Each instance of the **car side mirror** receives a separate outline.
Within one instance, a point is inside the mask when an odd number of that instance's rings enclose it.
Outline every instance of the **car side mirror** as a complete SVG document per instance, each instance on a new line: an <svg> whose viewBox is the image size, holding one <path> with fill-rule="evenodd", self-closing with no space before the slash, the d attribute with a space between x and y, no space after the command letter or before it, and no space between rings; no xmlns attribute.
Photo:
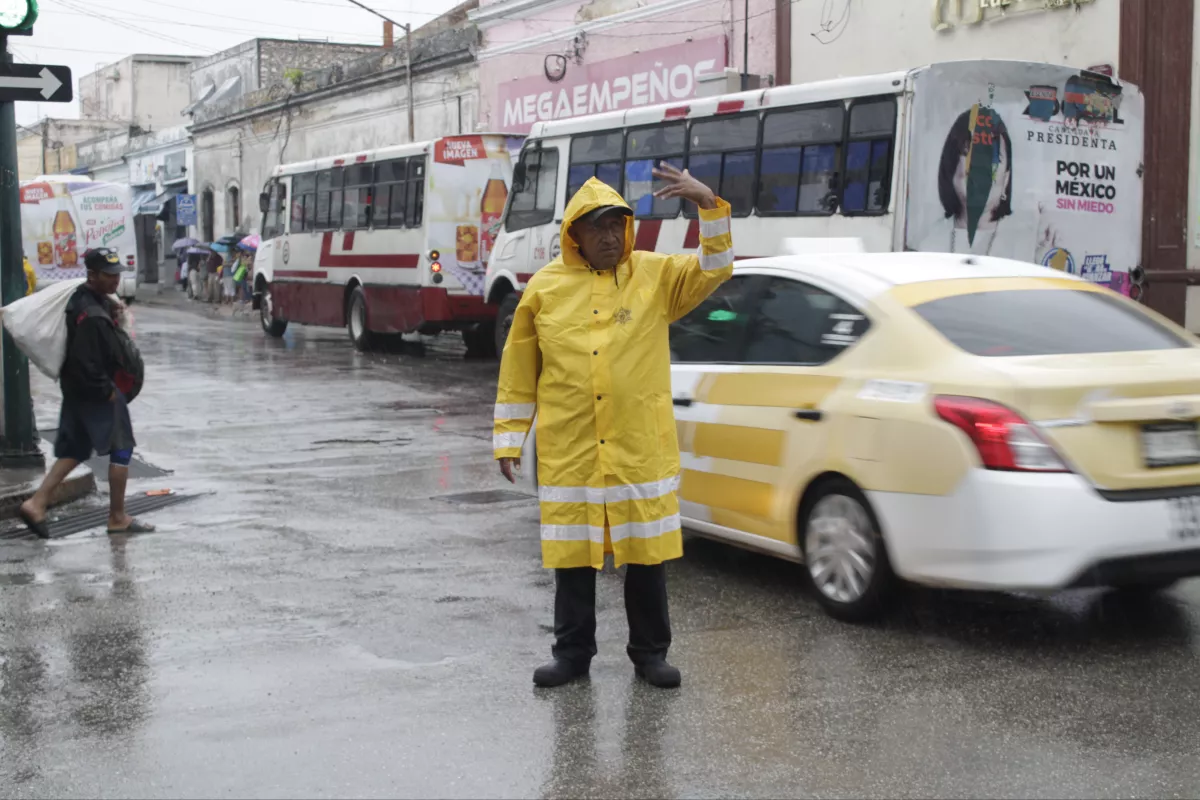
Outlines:
<svg viewBox="0 0 1200 800"><path fill-rule="evenodd" d="M270 195L266 192L259 193L259 206L260 212L265 214L269 210L270 202Z"/></svg>

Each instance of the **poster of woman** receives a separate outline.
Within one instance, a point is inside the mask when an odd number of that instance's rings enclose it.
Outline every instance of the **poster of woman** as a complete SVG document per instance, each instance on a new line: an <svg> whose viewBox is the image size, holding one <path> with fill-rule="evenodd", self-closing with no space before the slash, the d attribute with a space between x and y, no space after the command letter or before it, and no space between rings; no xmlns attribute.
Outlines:
<svg viewBox="0 0 1200 800"><path fill-rule="evenodd" d="M1122 97L1122 87L1101 76L1057 66L999 61L934 65L916 78L928 84L915 93L905 249L1000 257L1035 263L1079 275L1127 294L1129 268L1139 263L1141 232L1141 126L1125 124L1132 110L1140 121L1141 94Z"/></svg>

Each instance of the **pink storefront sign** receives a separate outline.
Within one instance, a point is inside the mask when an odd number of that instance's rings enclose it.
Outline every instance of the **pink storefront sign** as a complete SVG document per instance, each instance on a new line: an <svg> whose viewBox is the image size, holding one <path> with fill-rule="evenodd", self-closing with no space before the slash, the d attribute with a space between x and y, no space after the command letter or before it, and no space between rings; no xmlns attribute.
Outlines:
<svg viewBox="0 0 1200 800"><path fill-rule="evenodd" d="M565 77L553 83L544 74L515 80L499 85L497 97L502 132L527 133L534 122L575 117L629 108L690 99L696 95L698 77L721 70L726 66L726 41L723 35L580 66L569 63Z"/></svg>

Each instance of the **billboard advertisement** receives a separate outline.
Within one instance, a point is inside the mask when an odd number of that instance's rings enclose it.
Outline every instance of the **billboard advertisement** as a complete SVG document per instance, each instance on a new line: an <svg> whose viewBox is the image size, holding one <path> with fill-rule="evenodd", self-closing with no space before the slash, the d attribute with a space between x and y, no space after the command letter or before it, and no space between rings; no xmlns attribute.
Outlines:
<svg viewBox="0 0 1200 800"><path fill-rule="evenodd" d="M129 186L85 180L73 182L41 179L20 184L22 235L25 254L36 271L39 284L86 276L82 255L88 248L105 247L116 250L124 262L126 256L136 255L136 242L131 216L132 196Z"/></svg>
<svg viewBox="0 0 1200 800"><path fill-rule="evenodd" d="M428 239L437 250L443 270L472 294L483 295L485 270L497 235L512 179L513 155L519 153L523 139L519 137L477 136L445 137L435 142L425 215L429 230Z"/></svg>
<svg viewBox="0 0 1200 800"><path fill-rule="evenodd" d="M1033 262L1074 274L1128 295L1130 269L1140 263L1142 230L1143 97L1134 87L1115 83L1104 75L1063 67L1017 62L987 61L939 64L918 72L914 80L905 249L995 256Z"/></svg>
<svg viewBox="0 0 1200 800"><path fill-rule="evenodd" d="M535 122L569 118L690 99L696 96L698 80L702 75L723 70L726 65L726 40L722 35L697 40L580 66L570 65L560 80L552 81L543 74L502 83L498 87L496 115L503 131L527 133Z"/></svg>

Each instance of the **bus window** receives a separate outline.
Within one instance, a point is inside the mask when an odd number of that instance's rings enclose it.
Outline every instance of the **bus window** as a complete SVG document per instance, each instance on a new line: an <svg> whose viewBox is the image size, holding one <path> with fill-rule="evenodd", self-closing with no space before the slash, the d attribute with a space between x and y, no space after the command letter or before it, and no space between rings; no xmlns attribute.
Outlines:
<svg viewBox="0 0 1200 800"><path fill-rule="evenodd" d="M365 229L369 225L371 205L371 188L373 181L373 165L363 163L350 166L345 169L345 191L342 218L343 227L347 229Z"/></svg>
<svg viewBox="0 0 1200 800"><path fill-rule="evenodd" d="M283 212L287 209L286 196L286 186L278 180L273 180L269 185L267 190L269 198L268 203L268 209L265 215L262 230L262 238L265 240L277 237L284 233L286 218Z"/></svg>
<svg viewBox="0 0 1200 800"><path fill-rule="evenodd" d="M343 169L339 167L317 173L316 229L335 229L340 227L343 201Z"/></svg>
<svg viewBox="0 0 1200 800"><path fill-rule="evenodd" d="M571 141L570 162L568 173L568 202L589 178L595 177L620 192L622 188L623 133L618 130L594 135L578 136Z"/></svg>
<svg viewBox="0 0 1200 800"><path fill-rule="evenodd" d="M687 164L691 175L702 181L732 206L733 216L748 216L754 205L756 154L758 143L758 118L755 114L694 122L690 130L691 140ZM690 206L684 209L685 216L696 217L695 207Z"/></svg>
<svg viewBox="0 0 1200 800"><path fill-rule="evenodd" d="M661 188L661 183L653 180L652 171L657 162L666 162L682 170L686 136L685 123L679 123L629 130L626 140L625 184L624 198L634 210L636 217L672 218L678 215L681 203L679 198L662 200L653 198L653 192Z"/></svg>
<svg viewBox="0 0 1200 800"><path fill-rule="evenodd" d="M316 209L316 177L315 172L293 176L292 232L310 231L315 229Z"/></svg>
<svg viewBox="0 0 1200 800"><path fill-rule="evenodd" d="M421 226L423 214L425 163L425 156L418 156L409 159L408 166L408 176L406 202L407 222L408 227L417 228Z"/></svg>
<svg viewBox="0 0 1200 800"><path fill-rule="evenodd" d="M865 213L882 213L886 211L890 200L890 171L896 112L894 99L887 98L854 102L851 106L848 142L846 150L845 185L842 201L842 209L844 214Z"/></svg>
<svg viewBox="0 0 1200 800"><path fill-rule="evenodd" d="M514 171L511 194L504 227L508 231L515 231L551 222L554 218L559 154L557 149L526 148L522 153L520 161Z"/></svg>
<svg viewBox="0 0 1200 800"><path fill-rule="evenodd" d="M761 168L757 202L758 211L764 215L831 214L837 209L838 173L844 129L845 108L840 104L768 113L764 118Z"/></svg>
<svg viewBox="0 0 1200 800"><path fill-rule="evenodd" d="M373 228L403 227L404 223L405 184L406 180L407 159L378 162L375 165L375 188L373 222Z"/></svg>

